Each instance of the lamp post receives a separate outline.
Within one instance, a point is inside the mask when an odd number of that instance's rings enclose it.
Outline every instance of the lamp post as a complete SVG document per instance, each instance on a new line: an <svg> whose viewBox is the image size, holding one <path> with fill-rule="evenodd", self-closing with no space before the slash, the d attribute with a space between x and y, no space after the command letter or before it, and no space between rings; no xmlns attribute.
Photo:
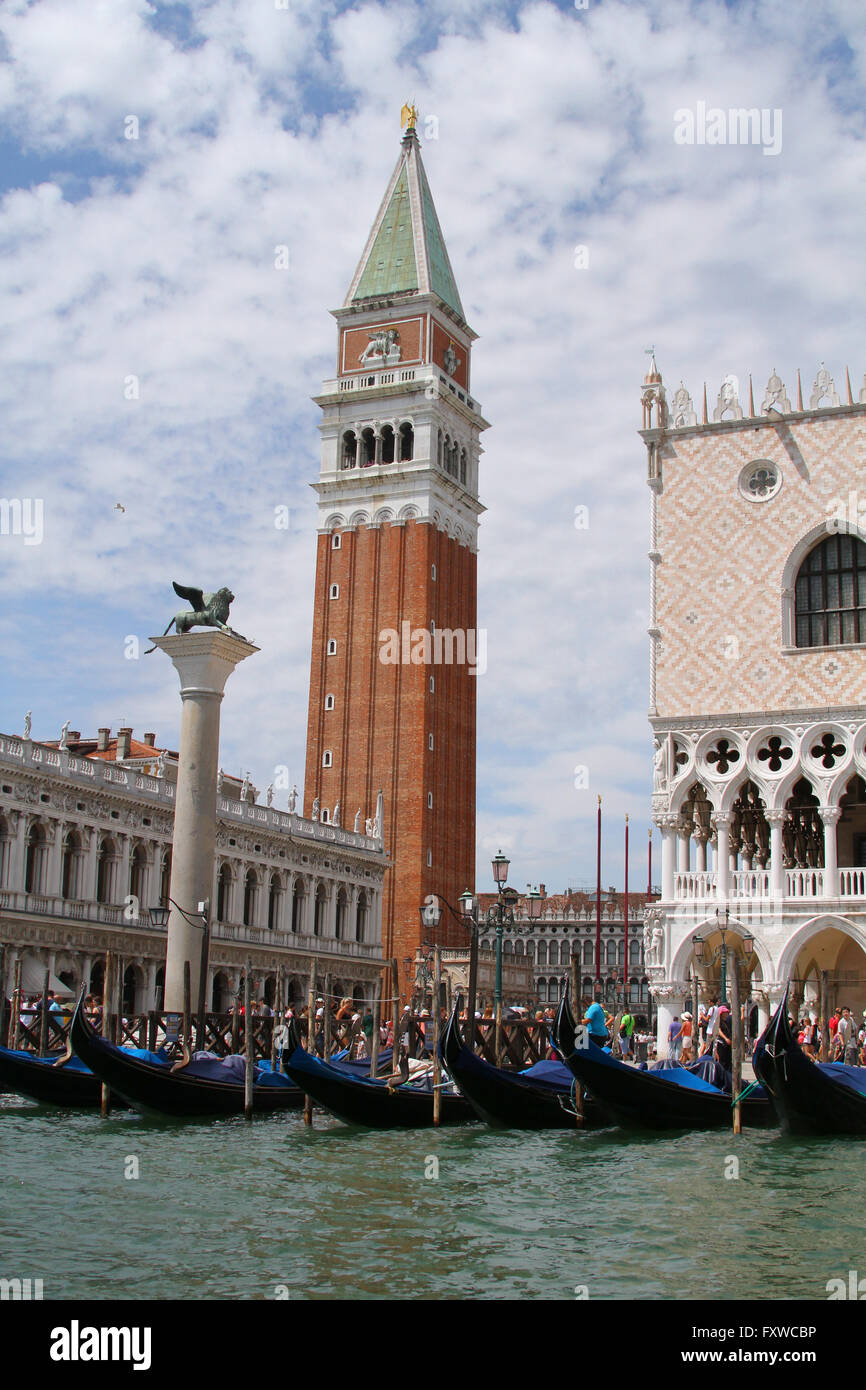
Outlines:
<svg viewBox="0 0 866 1390"><path fill-rule="evenodd" d="M208 899L199 902L196 914L188 913L170 897L166 897L163 903L149 908L150 919L154 926L162 929L167 925L170 906L174 907L189 925L199 928L202 932L199 981L199 1010L197 1022L198 1044L200 1050L204 1050L205 1036L206 992L209 951L209 912L210 904Z"/></svg>

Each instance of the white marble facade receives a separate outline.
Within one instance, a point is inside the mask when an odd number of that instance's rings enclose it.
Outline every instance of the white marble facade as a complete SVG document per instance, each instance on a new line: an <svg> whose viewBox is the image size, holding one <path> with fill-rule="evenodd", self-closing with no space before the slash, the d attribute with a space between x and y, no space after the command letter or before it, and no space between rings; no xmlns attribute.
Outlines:
<svg viewBox="0 0 866 1390"><path fill-rule="evenodd" d="M0 735L0 944L5 946L7 996L11 991L18 959L29 978L41 982L46 968L76 991L83 985L99 993L106 950L123 960L125 1008L137 1014L159 1006L165 961L165 932L151 924L149 912L168 892L175 783L114 761L102 761L23 738ZM279 965L283 965L291 994L304 998L313 959L321 982L328 974L334 992L368 998L381 969L381 907L387 860L380 839L217 794L217 847L212 895L207 1007L225 1010L249 958L258 994L271 997Z"/></svg>

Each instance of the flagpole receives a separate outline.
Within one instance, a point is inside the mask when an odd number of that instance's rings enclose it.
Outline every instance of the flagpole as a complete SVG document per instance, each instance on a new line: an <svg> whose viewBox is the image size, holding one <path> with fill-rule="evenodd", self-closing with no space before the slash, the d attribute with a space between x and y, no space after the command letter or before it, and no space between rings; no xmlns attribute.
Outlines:
<svg viewBox="0 0 866 1390"><path fill-rule="evenodd" d="M602 798L599 793L598 798L597 823L597 860L596 925L596 995L598 995L601 983L601 838L602 816L601 806Z"/></svg>
<svg viewBox="0 0 866 1390"><path fill-rule="evenodd" d="M651 825L648 832L648 873L647 896L650 900L652 893L652 845L653 831Z"/></svg>
<svg viewBox="0 0 866 1390"><path fill-rule="evenodd" d="M628 939L629 917L628 878L629 837L629 828L628 813L625 817L625 847L624 892L624 963L623 986L623 999L624 1005L628 1010Z"/></svg>

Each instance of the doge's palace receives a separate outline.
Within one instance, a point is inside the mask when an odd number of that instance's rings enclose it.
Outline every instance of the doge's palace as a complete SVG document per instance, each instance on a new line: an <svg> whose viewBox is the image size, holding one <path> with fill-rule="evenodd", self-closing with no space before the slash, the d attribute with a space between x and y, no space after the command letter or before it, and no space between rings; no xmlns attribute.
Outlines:
<svg viewBox="0 0 866 1390"><path fill-rule="evenodd" d="M668 1023L690 1002L696 973L701 999L719 990L719 952L723 939L762 1023L790 979L795 1004L817 1002L824 988L829 1002L866 1008L866 470L866 378L855 394L847 371L840 387L822 363L809 388L798 379L790 391L774 369L762 395L729 374L712 403L704 387L701 417L683 383L669 398L654 356L641 393L651 501L650 720L654 735L653 818L662 835L662 896L646 913L656 931L648 972L658 1008L659 1050L666 1050ZM754 951L745 956L741 940L753 935Z"/></svg>

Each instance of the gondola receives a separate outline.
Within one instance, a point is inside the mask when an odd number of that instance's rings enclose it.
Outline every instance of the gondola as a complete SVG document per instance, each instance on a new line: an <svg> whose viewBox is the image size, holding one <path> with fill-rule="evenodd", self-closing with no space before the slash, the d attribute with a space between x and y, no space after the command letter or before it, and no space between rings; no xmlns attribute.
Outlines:
<svg viewBox="0 0 866 1390"><path fill-rule="evenodd" d="M752 1060L755 1072L767 1091L783 1128L796 1134L866 1134L866 1069L839 1063L823 1063L812 1061L801 1049L788 1023L788 989L765 1031L756 1043Z"/></svg>
<svg viewBox="0 0 866 1390"><path fill-rule="evenodd" d="M91 1109L100 1107L102 1082L78 1057L63 1054L41 1057L31 1052L0 1047L0 1092L9 1091L39 1102L72 1109ZM118 1105L126 1108L125 1103L118 1098Z"/></svg>
<svg viewBox="0 0 866 1390"><path fill-rule="evenodd" d="M197 1054L177 1071L171 1062L155 1053L144 1052L134 1055L97 1035L85 1019L80 1000L71 1023L70 1038L75 1053L112 1091L125 1098L135 1110L174 1117L193 1118L242 1114L244 1109L244 1057L220 1058L205 1054ZM256 1113L268 1113L302 1107L305 1095L287 1077L260 1062L256 1065L252 1107Z"/></svg>
<svg viewBox="0 0 866 1390"><path fill-rule="evenodd" d="M319 1105L346 1123L380 1129L425 1127L433 1125L433 1088L429 1073L424 1081L392 1084L386 1079L356 1075L324 1061L297 1045L290 1053L285 1065L289 1077ZM463 1096L443 1088L441 1092L440 1124L447 1125L476 1120L475 1112Z"/></svg>
<svg viewBox="0 0 866 1390"><path fill-rule="evenodd" d="M691 1069L679 1066L655 1071L645 1071L619 1061L585 1036L585 1045L576 1047L575 1022L566 987L561 998L554 1026L556 1044L566 1064L580 1083L591 1093L612 1122L625 1127L651 1130L702 1129L732 1126L731 1093L713 1085ZM740 1105L742 1124L767 1125L776 1122L767 1094L758 1087Z"/></svg>
<svg viewBox="0 0 866 1390"><path fill-rule="evenodd" d="M598 1109L592 1098L584 1098L581 1115L575 1109L575 1091L579 1084L566 1066L557 1061L543 1061L522 1072L506 1071L491 1065L472 1051L461 1038L456 1006L443 1032L440 1044L440 1056L448 1073L480 1118L492 1126L532 1130L555 1128L573 1129L590 1127L599 1123Z"/></svg>

